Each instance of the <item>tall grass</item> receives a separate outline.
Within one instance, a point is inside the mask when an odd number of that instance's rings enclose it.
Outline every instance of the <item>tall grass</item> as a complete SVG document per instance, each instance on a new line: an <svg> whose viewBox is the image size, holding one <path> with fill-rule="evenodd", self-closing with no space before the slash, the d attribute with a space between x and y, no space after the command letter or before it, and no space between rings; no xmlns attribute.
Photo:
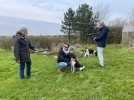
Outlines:
<svg viewBox="0 0 134 100"><path fill-rule="evenodd" d="M134 52L126 48L122 48L121 46L113 45L109 45L105 50L105 64L106 64L105 68L99 68L96 66L98 61L96 57L84 58L80 58L80 62L86 66L86 68L83 72L77 73L71 73L69 69L62 74L57 71L57 67L56 60L53 55L49 56L45 56L33 54L32 57L33 64L32 65L32 76L30 80L19 80L19 75L18 71L19 69L18 64L14 61L13 56L11 52L6 52L2 50L0 50L0 99L3 100L134 100L134 64L133 60L134 56Z"/></svg>

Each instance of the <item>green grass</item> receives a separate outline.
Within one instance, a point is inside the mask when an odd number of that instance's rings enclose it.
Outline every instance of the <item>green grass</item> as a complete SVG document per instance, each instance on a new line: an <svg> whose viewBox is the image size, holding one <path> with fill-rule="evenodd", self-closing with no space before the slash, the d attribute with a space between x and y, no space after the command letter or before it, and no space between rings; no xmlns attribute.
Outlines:
<svg viewBox="0 0 134 100"><path fill-rule="evenodd" d="M32 59L33 63L32 68L32 78L29 80L19 80L18 64L15 63L14 58L11 52L7 52L0 50L0 100L134 100L134 52L129 51L127 48L121 48L120 46L110 45L105 50L105 58L106 68L101 69L96 67L97 63L97 59L96 57L86 58L81 58L80 60L86 67L86 68L83 72L77 73L72 73L69 71L64 72L66 73L61 74L57 72L56 61L54 57L52 56L47 57L39 55L32 55Z"/></svg>

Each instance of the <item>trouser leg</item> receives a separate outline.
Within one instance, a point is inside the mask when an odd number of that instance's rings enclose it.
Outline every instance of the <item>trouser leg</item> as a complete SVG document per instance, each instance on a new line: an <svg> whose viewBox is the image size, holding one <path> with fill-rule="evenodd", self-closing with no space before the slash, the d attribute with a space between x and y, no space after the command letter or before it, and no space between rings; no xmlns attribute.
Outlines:
<svg viewBox="0 0 134 100"><path fill-rule="evenodd" d="M24 79L24 75L25 63L21 63L20 66L20 70L19 75L20 73L20 79Z"/></svg>
<svg viewBox="0 0 134 100"><path fill-rule="evenodd" d="M29 62L25 63L27 64L27 70L26 71L28 80L31 76L31 63Z"/></svg>
<svg viewBox="0 0 134 100"><path fill-rule="evenodd" d="M104 66L104 59L103 54L104 48L100 47L97 47L97 50L99 63L101 66Z"/></svg>

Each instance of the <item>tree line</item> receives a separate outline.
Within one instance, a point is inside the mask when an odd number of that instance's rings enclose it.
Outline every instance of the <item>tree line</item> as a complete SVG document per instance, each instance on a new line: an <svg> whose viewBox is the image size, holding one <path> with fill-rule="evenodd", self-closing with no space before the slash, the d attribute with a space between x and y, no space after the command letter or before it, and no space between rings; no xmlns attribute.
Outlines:
<svg viewBox="0 0 134 100"><path fill-rule="evenodd" d="M71 8L68 9L64 14L64 19L62 20L61 31L65 33L68 37L68 41L70 44L71 40L71 36L73 32L74 33L77 35L78 33L80 36L80 40L83 42L87 42L88 40L88 36L89 32L91 34L96 32L97 31L96 24L99 20L99 16L96 15L93 11L92 7L87 4L81 4L76 10L76 11Z"/></svg>

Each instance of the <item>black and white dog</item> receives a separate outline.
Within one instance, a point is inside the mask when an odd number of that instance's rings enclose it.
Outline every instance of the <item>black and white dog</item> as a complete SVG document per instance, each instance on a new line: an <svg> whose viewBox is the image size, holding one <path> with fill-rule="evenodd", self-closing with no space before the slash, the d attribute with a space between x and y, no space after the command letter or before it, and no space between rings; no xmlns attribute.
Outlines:
<svg viewBox="0 0 134 100"><path fill-rule="evenodd" d="M74 54L72 53L68 54L70 55L71 61L71 71L73 72L77 71L81 71L86 67L82 65L81 65Z"/></svg>
<svg viewBox="0 0 134 100"><path fill-rule="evenodd" d="M87 50L82 50L82 56L87 57L93 56L97 56L97 51L92 49L85 49Z"/></svg>

